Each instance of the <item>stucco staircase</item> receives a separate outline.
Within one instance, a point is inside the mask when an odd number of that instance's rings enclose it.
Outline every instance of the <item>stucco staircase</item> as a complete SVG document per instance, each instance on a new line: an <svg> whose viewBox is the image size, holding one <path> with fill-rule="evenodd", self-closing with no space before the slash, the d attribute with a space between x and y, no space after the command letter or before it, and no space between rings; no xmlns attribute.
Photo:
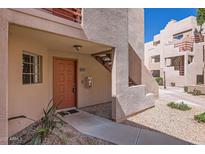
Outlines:
<svg viewBox="0 0 205 154"><path fill-rule="evenodd" d="M129 85L128 89L121 93L117 95L117 98L119 102L124 102L121 105L122 113L123 113L122 117L126 117L154 106L155 102L155 96L158 96L158 85L153 78L151 74L141 62L141 60L136 57L138 55L134 52L135 53L129 51L130 57L132 57L133 58L129 59L130 64L128 65L132 65L134 66L130 68L134 70L134 72L135 73L129 73ZM112 68L112 52L110 51L105 51L107 52L103 52L96 54L91 55L100 63L110 72L111 72ZM133 71L130 70L129 72L133 72Z"/></svg>
<svg viewBox="0 0 205 154"><path fill-rule="evenodd" d="M131 46L129 48L129 58L130 56L129 60L130 64L129 63L131 69L129 75L129 87L134 86L140 85L145 87L145 94L153 94L154 96L158 96L158 85L155 80L152 76L150 72L146 67L141 61L141 60L137 54ZM112 51L103 51L105 52L96 53L91 55L101 64L110 72L112 71ZM136 67L140 67L141 72L140 74L138 70L136 73ZM137 77L136 74L137 74L141 75ZM133 69L132 67L133 64Z"/></svg>
<svg viewBox="0 0 205 154"><path fill-rule="evenodd" d="M150 72L143 63L143 54L138 53L130 43L129 44L129 77L138 85L130 86L123 92L117 95L117 100L122 103L120 104L123 112L125 116L130 116L139 112L141 112L154 106L155 104L155 100L158 96L158 94L159 90L158 85L154 78L152 76Z"/></svg>
<svg viewBox="0 0 205 154"><path fill-rule="evenodd" d="M184 76L184 58L180 56L179 57L175 59L174 64L174 69L175 71L179 71L179 75L182 76Z"/></svg>
<svg viewBox="0 0 205 154"><path fill-rule="evenodd" d="M158 83L156 81L153 77L151 73L144 64L143 61L142 57L138 56L141 54L137 52L131 44L129 44L129 60L130 74L129 74L131 78L135 83L139 83L136 85L140 85L144 86L146 96L147 95L151 95L149 94L156 96L154 97L158 97L159 89ZM138 73L140 72L135 69L138 67L140 66L141 73L140 76L140 81L139 79L139 75L137 78L136 74L140 74ZM139 68L138 69L139 71Z"/></svg>
<svg viewBox="0 0 205 154"><path fill-rule="evenodd" d="M101 63L110 73L112 70L112 51L106 51L104 52L103 52L91 55L96 59L99 63ZM137 85L131 78L130 76L129 79L129 86Z"/></svg>

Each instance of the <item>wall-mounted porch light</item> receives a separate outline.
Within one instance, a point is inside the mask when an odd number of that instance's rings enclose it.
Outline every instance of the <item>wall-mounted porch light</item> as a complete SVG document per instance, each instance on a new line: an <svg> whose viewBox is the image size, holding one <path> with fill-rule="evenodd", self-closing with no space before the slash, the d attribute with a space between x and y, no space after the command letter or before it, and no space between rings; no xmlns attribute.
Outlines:
<svg viewBox="0 0 205 154"><path fill-rule="evenodd" d="M83 47L80 45L76 45L72 46L74 47L76 51L78 51Z"/></svg>

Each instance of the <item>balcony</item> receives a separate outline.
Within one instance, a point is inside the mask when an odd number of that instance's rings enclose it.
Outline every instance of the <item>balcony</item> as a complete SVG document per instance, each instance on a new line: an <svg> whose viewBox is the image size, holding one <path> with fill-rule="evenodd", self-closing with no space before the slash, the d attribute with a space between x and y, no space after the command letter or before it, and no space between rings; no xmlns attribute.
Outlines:
<svg viewBox="0 0 205 154"><path fill-rule="evenodd" d="M191 37L192 41L196 43L204 42L204 35L202 34L203 35L197 34L195 34L195 35Z"/></svg>
<svg viewBox="0 0 205 154"><path fill-rule="evenodd" d="M192 53L193 49L193 42L191 41L184 41L174 44L175 49L177 47L179 47L179 52L187 51L191 51Z"/></svg>
<svg viewBox="0 0 205 154"><path fill-rule="evenodd" d="M81 23L82 16L81 13L82 11L81 10L83 9L79 8L42 8L44 9L40 9L43 11L56 16L72 21L77 23Z"/></svg>
<svg viewBox="0 0 205 154"><path fill-rule="evenodd" d="M191 51L192 53L193 49L193 44L195 43L199 43L204 42L204 35L197 34L193 34L195 35L189 36L188 37L183 39L183 40L178 41L174 41L177 43L174 43L174 47L177 48L175 47L179 47L179 51L181 52L186 51Z"/></svg>

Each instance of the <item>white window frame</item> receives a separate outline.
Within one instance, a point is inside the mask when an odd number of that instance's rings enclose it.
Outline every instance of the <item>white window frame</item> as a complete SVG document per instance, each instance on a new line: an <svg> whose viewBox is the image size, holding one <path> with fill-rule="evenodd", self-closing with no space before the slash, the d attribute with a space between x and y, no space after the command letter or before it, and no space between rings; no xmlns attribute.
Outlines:
<svg viewBox="0 0 205 154"><path fill-rule="evenodd" d="M42 72L43 74L42 67L42 56L40 55L35 54L25 51L23 51L22 56L22 65L23 63L22 70L22 82L24 85L31 84L36 84L44 82L42 81L43 77ZM25 62L23 58L24 55L29 55L27 56L33 57L34 61L33 62L29 61L31 62ZM33 73L32 70L32 66L30 66L30 71L28 72L24 72L24 64L33 65ZM24 75L29 75L29 82L25 82L24 79ZM33 81L32 79L33 77Z"/></svg>

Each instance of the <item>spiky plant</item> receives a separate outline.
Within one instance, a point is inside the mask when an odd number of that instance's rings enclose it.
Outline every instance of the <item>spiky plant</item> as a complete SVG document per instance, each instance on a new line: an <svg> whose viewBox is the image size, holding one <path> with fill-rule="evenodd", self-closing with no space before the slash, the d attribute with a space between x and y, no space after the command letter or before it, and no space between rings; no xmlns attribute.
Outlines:
<svg viewBox="0 0 205 154"><path fill-rule="evenodd" d="M52 104L52 100L53 102L52 98L48 104L46 109L43 109L44 116L41 119L41 123L40 127L36 129L36 133L32 141L32 144L42 144L43 141L46 136L51 132L52 132L53 129L57 127L57 124L59 124L63 125L65 123L62 119L58 117L56 112L57 108L60 103L58 105Z"/></svg>

